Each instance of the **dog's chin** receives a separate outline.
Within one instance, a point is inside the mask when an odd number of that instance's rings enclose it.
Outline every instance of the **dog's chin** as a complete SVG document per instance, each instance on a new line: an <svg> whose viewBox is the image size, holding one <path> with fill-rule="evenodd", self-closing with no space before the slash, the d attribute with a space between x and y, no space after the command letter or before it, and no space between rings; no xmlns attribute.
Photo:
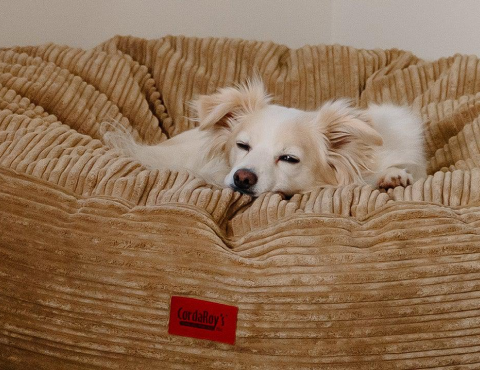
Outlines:
<svg viewBox="0 0 480 370"><path fill-rule="evenodd" d="M248 195L252 197L258 197L259 194L256 194L256 192L244 189L239 188L234 185L230 185L230 188L237 192L242 193L240 194Z"/></svg>
<svg viewBox="0 0 480 370"><path fill-rule="evenodd" d="M248 195L255 198L259 196L261 194L254 191L251 191L239 188L234 185L230 185L230 188L237 192L242 193L240 194ZM285 193L281 191L271 191L275 194L277 194L284 200L288 200L294 195L290 194L290 195Z"/></svg>

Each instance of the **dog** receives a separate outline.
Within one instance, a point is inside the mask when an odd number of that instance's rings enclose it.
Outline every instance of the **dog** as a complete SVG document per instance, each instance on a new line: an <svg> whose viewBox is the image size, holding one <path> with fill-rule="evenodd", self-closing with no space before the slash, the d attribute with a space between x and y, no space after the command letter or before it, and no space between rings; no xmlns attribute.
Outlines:
<svg viewBox="0 0 480 370"><path fill-rule="evenodd" d="M119 148L143 164L153 168L167 168L175 170L188 170L212 184L230 187L236 191L256 197L265 192L278 192L288 197L296 193L305 193L316 187L329 185L368 184L383 189L409 185L426 174L422 121L410 108L388 104L372 105L365 109L355 108L346 98L327 102L315 111L305 111L273 104L261 81L254 80L242 85L223 88L211 95L202 95L192 103L197 116L198 126L157 145L142 145L135 142L132 137L117 130L104 133L104 137L111 146Z"/></svg>

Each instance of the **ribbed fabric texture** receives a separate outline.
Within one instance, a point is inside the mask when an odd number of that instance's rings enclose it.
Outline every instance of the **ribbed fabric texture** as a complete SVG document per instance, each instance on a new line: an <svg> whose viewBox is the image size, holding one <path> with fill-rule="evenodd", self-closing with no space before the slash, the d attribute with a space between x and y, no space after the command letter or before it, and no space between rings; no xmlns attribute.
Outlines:
<svg viewBox="0 0 480 370"><path fill-rule="evenodd" d="M341 46L306 46L296 50L272 43L229 39L170 37L154 40L117 36L89 51L54 44L0 50L0 368L17 369L147 369L253 369L381 369L454 368L475 369L480 367L480 123L480 65L477 57L457 55L429 63L401 50L362 50ZM227 189L218 189L186 172L150 170L102 142L100 122L116 120L140 142L158 143L194 126L187 104L196 96L242 81L255 74L261 76L276 103L309 110L332 98L349 97L359 105L387 102L412 105L423 117L430 175L405 188L399 187L386 193L367 186L326 187L285 200L277 194L265 194L254 200ZM181 295L239 306L237 340L234 346L167 334L170 296Z"/></svg>

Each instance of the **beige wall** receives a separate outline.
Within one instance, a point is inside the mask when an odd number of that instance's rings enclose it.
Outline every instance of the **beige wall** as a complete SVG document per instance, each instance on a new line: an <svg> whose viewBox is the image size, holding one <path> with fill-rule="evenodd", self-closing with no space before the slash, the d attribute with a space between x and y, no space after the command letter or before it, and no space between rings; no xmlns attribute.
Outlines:
<svg viewBox="0 0 480 370"><path fill-rule="evenodd" d="M294 47L299 47L307 44L330 43L331 34L331 0L0 0L0 46L35 44L44 43L49 41L87 48L94 46L117 34L128 34L148 38L156 38L169 34L183 34L191 36L220 36L264 40L271 40Z"/></svg>
<svg viewBox="0 0 480 370"><path fill-rule="evenodd" d="M480 56L480 0L333 0L332 7L332 40L337 43L356 46L362 48L388 48L395 47L413 51L417 55L427 59L436 59L440 57L452 55L457 52L467 54L475 54Z"/></svg>
<svg viewBox="0 0 480 370"><path fill-rule="evenodd" d="M478 20L480 13L480 0L222 0L0 0L0 46L29 45L51 42L61 43L86 48L92 47L116 34L131 34L139 37L156 38L169 34L183 34L191 36L223 36L275 41L293 47L299 47L305 44L337 43L366 48L388 48L395 47L411 50L421 57L432 59L453 54L457 52L480 55L480 29Z"/></svg>

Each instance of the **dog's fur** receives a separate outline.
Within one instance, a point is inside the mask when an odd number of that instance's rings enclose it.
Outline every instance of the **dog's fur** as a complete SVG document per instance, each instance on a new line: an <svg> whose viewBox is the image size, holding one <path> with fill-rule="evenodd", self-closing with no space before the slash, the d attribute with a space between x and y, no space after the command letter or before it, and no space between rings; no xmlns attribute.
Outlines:
<svg viewBox="0 0 480 370"><path fill-rule="evenodd" d="M424 144L422 122L409 108L390 105L373 105L364 110L353 108L347 99L327 102L316 111L308 112L272 104L261 82L254 81L241 86L224 88L212 95L200 96L194 103L199 125L158 145L150 146L137 144L130 136L117 130L105 133L106 140L142 163L153 168L187 169L211 183L222 186L227 185L236 190L255 196L268 191L278 192L288 195L305 192L322 185L370 184L383 188L408 185L425 174Z"/></svg>

